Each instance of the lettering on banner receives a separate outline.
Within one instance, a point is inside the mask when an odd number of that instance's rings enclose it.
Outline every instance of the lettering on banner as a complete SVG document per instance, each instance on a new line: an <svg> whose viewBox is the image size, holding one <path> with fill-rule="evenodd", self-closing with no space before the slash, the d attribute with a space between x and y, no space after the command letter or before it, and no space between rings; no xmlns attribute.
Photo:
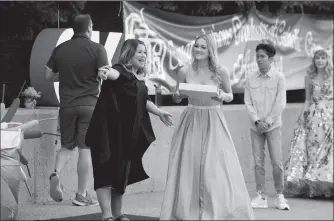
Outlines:
<svg viewBox="0 0 334 221"><path fill-rule="evenodd" d="M307 32L305 39L305 46L304 44L306 54L310 57L313 57L315 52L318 50L322 49L326 50L331 58L332 58L333 54L333 45L331 45L327 48L325 48L320 45L313 42L313 36L311 31Z"/></svg>
<svg viewBox="0 0 334 221"><path fill-rule="evenodd" d="M268 22L259 18L250 16L247 20L241 15L236 15L231 18L229 27L224 28L220 27L220 23L200 26L198 30L198 34L208 34L214 39L218 48L224 51L229 47L245 47L242 45L252 42L270 41L275 47L283 50L290 49L295 52L299 52L304 57L312 57L315 51L322 47L314 43L313 34L311 30L301 37L302 29L298 23L289 25L289 20L278 17L273 20L273 22ZM147 68L149 72L148 77L155 75L165 78L168 71L174 70L178 67L190 62L194 40L190 41L184 45L175 45L174 39L167 39L160 35L159 31L152 30L149 25L148 17L144 17L144 7L136 13L131 8L124 20L126 39L131 38L141 39L147 45ZM258 69L256 62L254 49L250 50L246 46L246 50L242 49L243 53L239 54L228 68L224 67L230 71L231 85L237 88L242 86L247 74L254 72ZM283 74L283 55L277 54L273 63L272 67ZM332 45L327 49L332 56L333 47ZM219 56L225 56L223 51Z"/></svg>
<svg viewBox="0 0 334 221"><path fill-rule="evenodd" d="M156 32L150 29L148 25L144 22L144 18L143 13L144 9L140 9L140 15L133 13L129 14L125 19L125 31L126 39L135 38L143 41L147 48L147 66L148 76L157 75L164 77L164 63L167 53L171 53L177 61L177 64L173 64L172 60L172 56L168 56L169 58L168 65L167 69L171 70L175 70L179 65L186 62L190 58L190 54L192 45L191 44L184 47L175 47L173 41L169 40L167 42L157 36Z"/></svg>
<svg viewBox="0 0 334 221"><path fill-rule="evenodd" d="M258 25L254 24L254 18L250 18L250 22L248 23L242 24L242 22L238 16L232 17L232 24L234 37L236 46L242 43L246 43L250 41L261 41L266 40L271 41L274 46L284 47L291 48L299 52L301 51L299 34L300 30L296 28L291 31L290 32L291 26L288 27L288 30L285 31L286 27L286 20L280 20L277 18L274 25L270 25L266 24L261 21Z"/></svg>

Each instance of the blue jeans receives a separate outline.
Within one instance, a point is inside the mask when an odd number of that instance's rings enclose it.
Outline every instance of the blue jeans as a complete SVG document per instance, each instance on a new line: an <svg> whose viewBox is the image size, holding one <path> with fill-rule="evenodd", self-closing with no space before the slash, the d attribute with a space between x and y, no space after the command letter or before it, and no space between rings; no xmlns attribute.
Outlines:
<svg viewBox="0 0 334 221"><path fill-rule="evenodd" d="M266 140L272 165L273 169L273 176L275 188L277 193L283 193L284 187L284 170L282 161L281 138L281 128L277 127L270 131L259 134L257 131L251 130L251 136L252 148L254 160L255 168L256 190L265 193L265 166L264 162L265 158L265 142Z"/></svg>

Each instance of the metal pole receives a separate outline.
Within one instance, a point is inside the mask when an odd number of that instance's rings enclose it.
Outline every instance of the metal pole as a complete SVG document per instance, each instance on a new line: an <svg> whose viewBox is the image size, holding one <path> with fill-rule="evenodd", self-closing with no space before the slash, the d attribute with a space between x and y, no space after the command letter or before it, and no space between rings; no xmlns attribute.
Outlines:
<svg viewBox="0 0 334 221"><path fill-rule="evenodd" d="M120 1L120 5L118 14L118 18L120 16L122 9L122 1Z"/></svg>
<svg viewBox="0 0 334 221"><path fill-rule="evenodd" d="M58 30L59 28L59 19L60 21L59 16L59 4L57 4L57 14L58 26Z"/></svg>

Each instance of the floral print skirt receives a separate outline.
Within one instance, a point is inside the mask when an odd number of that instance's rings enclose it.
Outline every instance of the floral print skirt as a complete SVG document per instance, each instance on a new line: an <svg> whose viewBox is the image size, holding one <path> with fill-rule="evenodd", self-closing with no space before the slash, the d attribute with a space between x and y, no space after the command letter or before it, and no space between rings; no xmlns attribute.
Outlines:
<svg viewBox="0 0 334 221"><path fill-rule="evenodd" d="M294 131L294 136L291 142L289 153L289 158L285 166L285 195L292 197L292 196L303 197L324 197L329 198L333 197L333 101L331 100L311 104L309 108L303 112L299 122L299 126Z"/></svg>

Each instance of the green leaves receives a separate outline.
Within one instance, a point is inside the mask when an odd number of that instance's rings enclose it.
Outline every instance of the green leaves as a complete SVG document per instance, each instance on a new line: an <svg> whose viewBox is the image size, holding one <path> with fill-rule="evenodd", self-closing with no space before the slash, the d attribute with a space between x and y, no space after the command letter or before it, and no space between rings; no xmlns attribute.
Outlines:
<svg viewBox="0 0 334 221"><path fill-rule="evenodd" d="M1 19L5 21L16 21L16 25L5 24L3 30L8 36L16 36L22 39L28 40L32 40L42 29L46 28L57 27L58 19L58 8L59 10L59 22L63 24L69 22L70 18L74 15L81 13L84 9L86 5L86 1L58 1L47 2L43 1L10 1L6 2L2 2L0 5L0 11L2 15Z"/></svg>
<svg viewBox="0 0 334 221"><path fill-rule="evenodd" d="M277 15L291 13L320 14L327 16L331 16L334 10L334 1L283 1L279 2L273 1L233 1L235 2L227 1L196 1L192 2L188 1L156 1L152 2L142 1L140 3L148 6L154 8L167 11L179 13L187 15L203 16L228 15L238 13L246 13L252 10L256 9L262 12L269 12Z"/></svg>

